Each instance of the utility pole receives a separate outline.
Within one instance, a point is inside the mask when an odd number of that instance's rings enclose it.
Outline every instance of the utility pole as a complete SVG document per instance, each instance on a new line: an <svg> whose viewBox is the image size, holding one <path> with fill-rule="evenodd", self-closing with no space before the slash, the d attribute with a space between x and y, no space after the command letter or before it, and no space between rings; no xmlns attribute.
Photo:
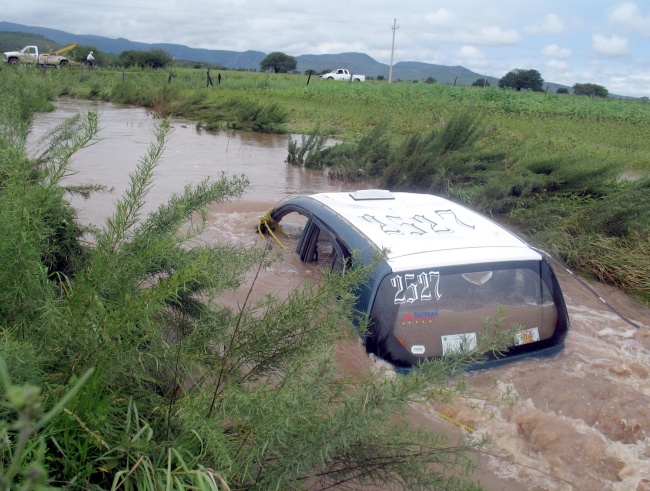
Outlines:
<svg viewBox="0 0 650 491"><path fill-rule="evenodd" d="M394 19L394 23L392 28L393 32L392 42L391 55L389 73L389 77L388 82L391 83L392 81L393 58L394 51L395 37L395 31L400 27L396 25L396 19Z"/></svg>

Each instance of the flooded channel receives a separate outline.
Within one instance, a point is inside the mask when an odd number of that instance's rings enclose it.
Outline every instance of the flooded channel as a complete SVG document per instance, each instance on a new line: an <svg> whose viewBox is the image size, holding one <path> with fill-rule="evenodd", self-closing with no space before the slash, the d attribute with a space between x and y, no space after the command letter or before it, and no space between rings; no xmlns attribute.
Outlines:
<svg viewBox="0 0 650 491"><path fill-rule="evenodd" d="M415 405L410 409L414 420L434 430L458 433L488 434L492 441L481 456L476 478L489 490L579 490L650 491L650 310L610 286L588 284L618 312L640 327L635 327L616 314L563 269L557 268L571 318L571 328L564 351L552 358L526 360L468 375L469 397L444 406ZM191 122L175 121L148 200L148 213L186 186L221 173L246 174L252 184L241 201L218 206L210 211L209 228L203 240L266 245L254 232L258 217L280 201L294 195L351 189L349 185L333 182L320 172L286 166L287 137L235 132L199 133ZM76 154L70 184L105 184L116 189L113 194L97 194L88 201L72 201L79 211L79 221L100 226L112 212L114 204L128 184L128 180L153 138L154 118L143 109L80 101L60 101L55 112L38 116L34 126L32 141L68 117L91 109L100 112L100 141ZM267 272L258 285L261 291L285 291L316 275L288 251L284 260ZM373 366L360 344L351 341L339 347L339 361L349 369L365 370Z"/></svg>

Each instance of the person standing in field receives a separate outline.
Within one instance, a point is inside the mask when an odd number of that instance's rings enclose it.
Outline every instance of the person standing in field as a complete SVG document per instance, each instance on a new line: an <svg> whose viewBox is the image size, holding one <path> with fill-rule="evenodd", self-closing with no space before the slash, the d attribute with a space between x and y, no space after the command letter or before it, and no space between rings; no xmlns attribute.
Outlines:
<svg viewBox="0 0 650 491"><path fill-rule="evenodd" d="M88 67L92 69L93 68L95 64L95 60L93 55L93 51L90 51L87 56L86 59L88 66Z"/></svg>

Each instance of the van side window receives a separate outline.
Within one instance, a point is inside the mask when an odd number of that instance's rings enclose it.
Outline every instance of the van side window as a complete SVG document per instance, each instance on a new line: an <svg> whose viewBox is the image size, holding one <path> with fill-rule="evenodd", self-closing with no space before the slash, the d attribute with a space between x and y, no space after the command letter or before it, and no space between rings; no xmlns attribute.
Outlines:
<svg viewBox="0 0 650 491"><path fill-rule="evenodd" d="M306 263L316 263L321 267L336 271L349 267L351 254L347 246L319 221L304 214L300 210L294 209L286 212L281 216L277 218L279 226L275 233L280 232L283 244L289 248L294 247L301 260Z"/></svg>
<svg viewBox="0 0 650 491"><path fill-rule="evenodd" d="M335 271L338 271L347 269L351 267L351 261L352 257L350 252L346 245L337 238L336 242L340 251L340 255L337 255L336 260L331 268Z"/></svg>
<svg viewBox="0 0 650 491"><path fill-rule="evenodd" d="M312 263L317 263L320 267L332 270L341 270L346 263L345 254L350 255L347 249L341 242L314 220L310 220L305 229L297 249L298 254L303 262Z"/></svg>

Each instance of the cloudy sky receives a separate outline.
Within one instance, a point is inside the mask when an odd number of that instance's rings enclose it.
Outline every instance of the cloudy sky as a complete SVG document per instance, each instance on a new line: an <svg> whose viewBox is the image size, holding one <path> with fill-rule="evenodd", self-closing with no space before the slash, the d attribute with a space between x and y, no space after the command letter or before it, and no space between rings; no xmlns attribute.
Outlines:
<svg viewBox="0 0 650 491"><path fill-rule="evenodd" d="M150 43L174 43L196 48L235 50L281 51L291 55L362 52L383 63L389 64L394 33L394 61L416 61L446 65L460 65L482 74L499 77L515 68L538 70L545 81L564 84L591 83L602 85L615 95L650 96L650 1L562 0L458 0L454 1L422 0L330 0L302 2L298 0L56 0L11 0L4 3L2 20L26 25L53 28L77 34L90 34Z"/></svg>

